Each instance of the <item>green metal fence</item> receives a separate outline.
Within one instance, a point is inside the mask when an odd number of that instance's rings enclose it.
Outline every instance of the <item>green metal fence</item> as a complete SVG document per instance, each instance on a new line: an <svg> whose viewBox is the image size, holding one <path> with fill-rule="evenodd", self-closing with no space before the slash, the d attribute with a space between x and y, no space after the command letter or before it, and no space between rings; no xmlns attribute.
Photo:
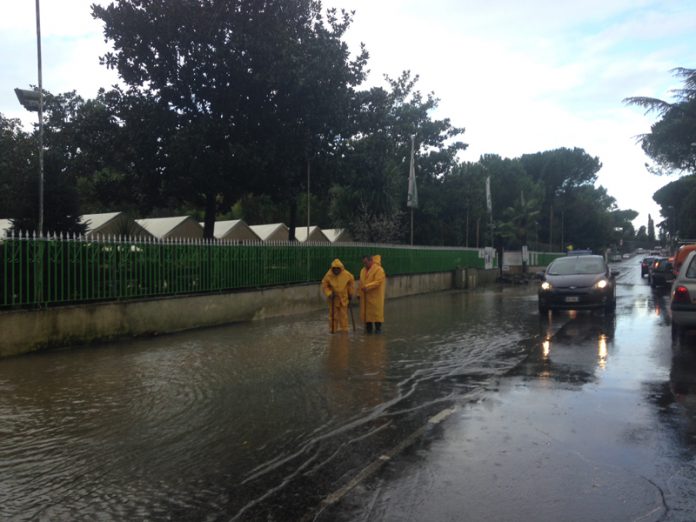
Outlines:
<svg viewBox="0 0 696 522"><path fill-rule="evenodd" d="M537 265L545 267L552 262L556 258L565 256L566 254L559 252L539 252L535 254L537 255Z"/></svg>
<svg viewBox="0 0 696 522"><path fill-rule="evenodd" d="M337 244L284 242L280 243L236 243L195 240L173 240L167 241L118 238L40 238L24 236L0 239L0 308L43 306L224 291L320 281L334 258L340 258L357 279L361 258L365 253L381 255L383 266L388 275L394 275L450 271L458 267L484 267L484 261L478 249L422 247L364 244Z"/></svg>

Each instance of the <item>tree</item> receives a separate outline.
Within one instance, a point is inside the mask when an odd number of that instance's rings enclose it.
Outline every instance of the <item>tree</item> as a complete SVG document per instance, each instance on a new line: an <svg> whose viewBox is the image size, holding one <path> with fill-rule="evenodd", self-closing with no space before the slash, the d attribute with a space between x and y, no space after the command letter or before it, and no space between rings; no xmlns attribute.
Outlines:
<svg viewBox="0 0 696 522"><path fill-rule="evenodd" d="M648 223L647 230L648 240L652 243L654 243L656 238L655 233L655 227L654 222L650 214L648 216Z"/></svg>
<svg viewBox="0 0 696 522"><path fill-rule="evenodd" d="M32 232L38 229L39 174L38 161L38 130L31 135L22 131L18 120L9 120L0 115L0 183L2 210L12 221L14 230L19 231ZM51 148L50 140L45 140L44 167L44 232L79 233L84 232L84 226L79 223L80 214L78 196L74 180L65 171L60 149Z"/></svg>
<svg viewBox="0 0 696 522"><path fill-rule="evenodd" d="M562 148L554 150L524 155L519 158L526 174L534 180L540 183L544 192L539 227L542 237L548 238L549 248L554 244L560 244L560 238L563 234L564 218L559 221L558 216L567 205L574 191L580 187L593 186L597 178L597 174L602 165L599 158L590 156L581 148Z"/></svg>
<svg viewBox="0 0 696 522"><path fill-rule="evenodd" d="M533 228L540 213L539 204L536 200L525 198L523 190L512 206L507 207L503 212L503 219L498 225L500 234L505 238L512 240L512 244L507 245L513 248L528 245L528 241L529 233Z"/></svg>
<svg viewBox="0 0 696 522"><path fill-rule="evenodd" d="M591 185L583 185L569 190L565 195L563 207L563 230L564 242L580 248L588 248L596 251L600 251L607 247L615 241L615 223L611 213L617 210L615 199L609 195L604 187L595 187Z"/></svg>
<svg viewBox="0 0 696 522"><path fill-rule="evenodd" d="M356 238L371 239L359 235L360 231L354 229L358 219L360 230L369 230L370 235L384 241L387 236L396 241L406 241L409 234L405 221L406 201L411 135L415 134L415 149L416 174L420 195L420 207L416 212L414 239L420 244L441 243L443 235L432 231L442 229L444 217L441 213L441 203L435 195L441 196L440 186L457 168L456 153L467 146L459 138L465 131L452 125L449 119L433 119L432 114L440 101L431 93L424 95L417 89L418 77L405 70L398 78L385 77L387 88L377 87L356 93L356 111L350 139L345 142L339 153L341 161L337 163L337 175L332 192L331 215L337 225L350 228ZM363 210L356 217L356 209Z"/></svg>
<svg viewBox="0 0 696 522"><path fill-rule="evenodd" d="M350 152L340 164L340 180L331 188L331 216L337 225L349 229L355 240L378 242L396 242L403 237L402 220L398 198L400 191L399 163L393 156L394 143L390 141L388 135L379 133L366 136L352 144Z"/></svg>
<svg viewBox="0 0 696 522"><path fill-rule="evenodd" d="M125 161L121 159L124 149L114 111L105 101L103 90L95 100L84 100L73 91L56 95L47 95L45 99L45 142L49 153L61 174L71 179L78 189L81 197L81 204L87 212L111 211L115 208L124 209L123 205L132 201L136 195L132 181L124 177L119 169Z"/></svg>
<svg viewBox="0 0 696 522"><path fill-rule="evenodd" d="M635 237L635 229L632 223L632 221L638 217L639 213L636 211L631 209L625 210L620 210L619 209L609 212L612 219L614 230L621 229L621 239L624 241L632 241Z"/></svg>
<svg viewBox="0 0 696 522"><path fill-rule="evenodd" d="M503 239L509 239L507 247L518 248L528 246L528 238L530 230L536 227L536 221L540 211L538 201L526 199L522 190L519 199L511 206L506 208L503 212L503 220L498 222L498 232ZM527 273L527 263L523 258L522 267L522 272Z"/></svg>
<svg viewBox="0 0 696 522"><path fill-rule="evenodd" d="M290 213L288 223L292 240L297 222L297 204L307 191L308 175L315 190L329 190L327 160L337 153L338 148L350 131L349 127L355 108L354 88L365 79L364 68L368 54L363 50L351 61L349 49L342 39L352 20L348 13L329 9L325 17L321 14L321 4L311 2L307 19L298 19L291 28L288 40L283 47L283 59L276 63L269 78L271 96L265 105L263 113L268 120L262 125L265 139L265 153L270 158L268 174L272 177L262 180L266 191L277 201L288 206Z"/></svg>
<svg viewBox="0 0 696 522"><path fill-rule="evenodd" d="M31 136L22 130L20 121L16 119L7 119L0 113L0 218L16 218L17 202L27 197L20 188L30 177L34 183L38 185L38 166L35 162L36 148L37 144L32 140Z"/></svg>
<svg viewBox="0 0 696 522"><path fill-rule="evenodd" d="M147 94L170 109L176 122L169 149L176 154L170 178L180 176L172 184L181 200L206 209L206 236L211 237L219 195L233 186L243 189L238 154L235 143L245 143L253 92L252 80L257 68L247 46L243 43L254 29L253 23L245 32L243 20L253 19L252 6L225 5L221 2L199 2L152 0L138 1L132 0L93 7L93 17L103 20L105 38L112 41L115 51L107 53L102 59L106 66L117 70L122 80L133 89Z"/></svg>
<svg viewBox="0 0 696 522"><path fill-rule="evenodd" d="M170 107L177 120L171 151L177 160L170 165L177 179L178 195L183 201L205 208L205 234L211 237L216 213L230 208L245 192L260 187L280 187L272 195L279 199L290 196L295 206L301 159L307 160L332 142L337 118L331 115L343 113L351 86L362 81L365 53L350 62L347 48L341 39L350 22L350 15L330 10L324 18L320 3L310 0L269 0L265 2L157 0L124 0L104 7L93 5L93 15L105 22L104 36L113 42L115 51L102 57L106 65L117 70L125 83L135 89L148 91L156 100Z"/></svg>
<svg viewBox="0 0 696 522"><path fill-rule="evenodd" d="M45 142L47 151L57 163L58 170L74 184L79 192L81 210L88 213L112 211L116 209L145 216L157 208L177 206L176 187L167 164L173 156L170 151L174 124L171 112L145 93L136 91L126 92L116 88L109 91L101 89L95 99L84 100L73 92L46 96Z"/></svg>
<svg viewBox="0 0 696 522"><path fill-rule="evenodd" d="M646 109L646 113L656 113L660 119L651 126L651 132L640 136L638 139L647 155L654 160L657 165L652 171L657 174L675 171L681 171L696 174L696 109L696 69L678 68L672 70L676 76L682 78L684 82L683 88L674 91L675 102L668 102L660 99L647 97L631 97L624 99L625 103L642 107Z"/></svg>
<svg viewBox="0 0 696 522"><path fill-rule="evenodd" d="M430 244L461 246L479 246L483 238L481 226L487 224L483 180L485 179L483 167L478 163L465 163L459 165L433 182L424 184L419 188L422 207L418 212L418 230L422 233L421 240L428 239Z"/></svg>
<svg viewBox="0 0 696 522"><path fill-rule="evenodd" d="M661 208L661 213L666 222L666 227L672 238L678 237L689 238L696 237L696 214L694 210L696 206L696 175L689 175L669 183L654 193L653 199Z"/></svg>

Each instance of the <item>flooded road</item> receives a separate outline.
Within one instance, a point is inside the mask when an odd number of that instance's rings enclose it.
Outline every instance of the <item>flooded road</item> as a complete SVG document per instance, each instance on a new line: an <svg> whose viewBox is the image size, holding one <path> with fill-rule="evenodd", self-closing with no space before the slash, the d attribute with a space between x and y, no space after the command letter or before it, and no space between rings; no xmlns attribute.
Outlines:
<svg viewBox="0 0 696 522"><path fill-rule="evenodd" d="M424 437L320 515L319 520L410 521L430 520L641 521L696 521L696 349L695 331L682 343L671 341L668 311L668 289L651 289L643 278L635 259L621 263L616 318L592 313L559 312L540 319L541 336L526 358L500 381L500 387L479 402L463 404L437 430Z"/></svg>
<svg viewBox="0 0 696 522"><path fill-rule="evenodd" d="M434 294L389 302L384 334L367 336L363 333L328 335L324 313L25 356L0 361L0 519L25 520L87 519L292 520L301 518L367 466L423 426L428 418L459 402L474 400L497 385L497 379L518 365L528 354L529 340L539 336L535 299L529 288L510 288L467 293Z"/></svg>
<svg viewBox="0 0 696 522"><path fill-rule="evenodd" d="M327 334L325 313L321 313L0 360L0 519L18 520L444 520L657 520L666 513L688 513L695 520L691 497L680 494L696 486L693 466L696 444L696 346L671 346L665 291L652 291L640 276L637 259L622 263L616 317L592 313L559 313L539 318L534 285L426 295L388 302L384 334Z"/></svg>

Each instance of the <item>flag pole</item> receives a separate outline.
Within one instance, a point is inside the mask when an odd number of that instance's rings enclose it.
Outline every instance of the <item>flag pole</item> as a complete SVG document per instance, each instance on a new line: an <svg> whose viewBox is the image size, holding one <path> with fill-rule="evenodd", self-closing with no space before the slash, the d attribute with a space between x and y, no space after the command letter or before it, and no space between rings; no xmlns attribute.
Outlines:
<svg viewBox="0 0 696 522"><path fill-rule="evenodd" d="M412 206L411 211L411 218L410 243L412 247L414 243L414 211Z"/></svg>
<svg viewBox="0 0 696 522"><path fill-rule="evenodd" d="M414 146L415 134L411 134L411 149L409 175L407 205L411 210L411 224L410 243L412 247L414 243L414 210L418 205L418 198L415 174L415 148Z"/></svg>
<svg viewBox="0 0 696 522"><path fill-rule="evenodd" d="M492 247L494 242L493 229L492 203L491 191L490 186L490 175L487 175L485 183L485 190L487 211L489 215L489 221L490 237L491 245Z"/></svg>

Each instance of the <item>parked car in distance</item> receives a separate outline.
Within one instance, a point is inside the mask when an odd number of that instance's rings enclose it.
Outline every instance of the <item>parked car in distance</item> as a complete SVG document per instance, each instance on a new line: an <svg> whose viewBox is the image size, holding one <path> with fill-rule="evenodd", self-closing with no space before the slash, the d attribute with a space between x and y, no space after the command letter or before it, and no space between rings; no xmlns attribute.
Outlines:
<svg viewBox="0 0 696 522"><path fill-rule="evenodd" d="M682 339L687 329L696 328L696 251L691 251L682 265L673 283L670 302L670 306L672 321L672 335L673 339Z"/></svg>
<svg viewBox="0 0 696 522"><path fill-rule="evenodd" d="M651 287L671 285L675 278L673 271L673 258L660 257L662 258L655 258L649 269L648 281Z"/></svg>
<svg viewBox="0 0 696 522"><path fill-rule="evenodd" d="M649 274L649 269L655 258L656 257L645 257L641 262L641 278Z"/></svg>
<svg viewBox="0 0 696 522"><path fill-rule="evenodd" d="M630 259L631 255L627 253L625 253L622 255L622 259Z"/></svg>
<svg viewBox="0 0 696 522"><path fill-rule="evenodd" d="M603 308L607 311L613 311L616 304L616 289L615 278L619 272L615 270L610 270L603 257L598 255L581 255L558 258L551 263L545 271L538 292L538 306L540 314L555 309Z"/></svg>
<svg viewBox="0 0 696 522"><path fill-rule="evenodd" d="M673 270L675 276L678 274L682 264L683 264L689 253L696 250L696 244L688 244L680 246L680 247L674 257Z"/></svg>

